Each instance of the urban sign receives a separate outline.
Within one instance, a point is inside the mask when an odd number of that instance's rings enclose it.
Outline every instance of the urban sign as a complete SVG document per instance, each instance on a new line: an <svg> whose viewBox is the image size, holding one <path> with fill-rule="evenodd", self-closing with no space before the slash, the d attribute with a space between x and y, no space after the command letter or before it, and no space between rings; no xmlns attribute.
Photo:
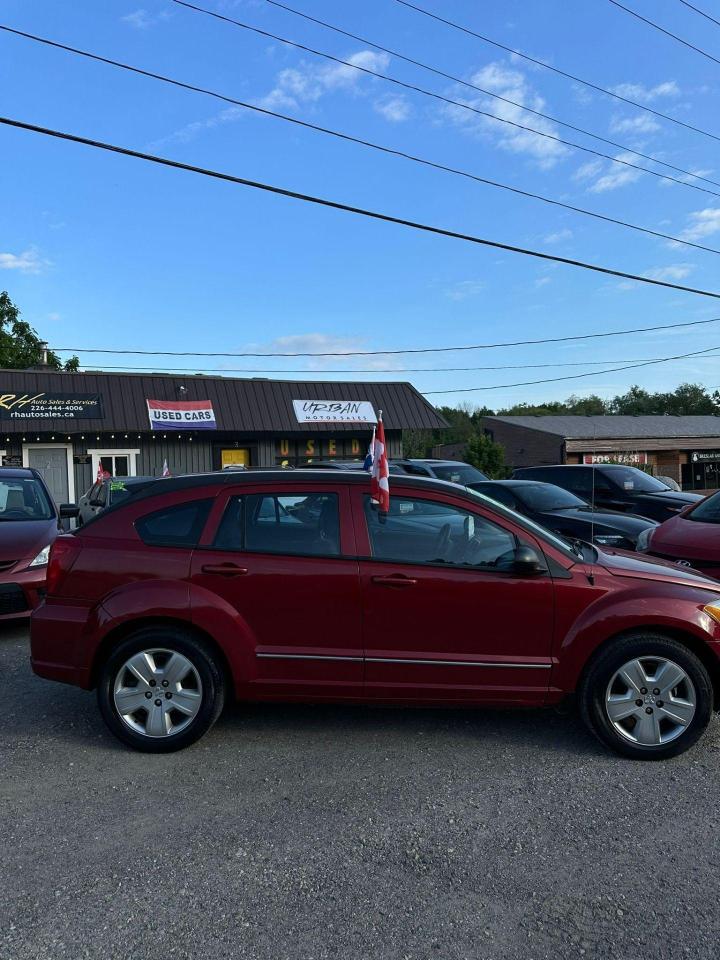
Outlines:
<svg viewBox="0 0 720 960"><path fill-rule="evenodd" d="M76 394L39 392L35 394L23 393L0 393L0 420L37 420L104 419L102 394Z"/></svg>
<svg viewBox="0 0 720 960"><path fill-rule="evenodd" d="M151 430L176 430L213 430L218 429L211 400L183 401L162 401L146 399Z"/></svg>
<svg viewBox="0 0 720 960"><path fill-rule="evenodd" d="M372 425L377 423L377 417L370 401L346 400L293 400L293 405L296 418L299 423L326 423L330 424L345 423L359 424L364 423Z"/></svg>
<svg viewBox="0 0 720 960"><path fill-rule="evenodd" d="M617 463L632 466L646 465L648 461L646 452L634 453L610 452L612 453L594 454L585 454L583 457L583 464L598 464Z"/></svg>

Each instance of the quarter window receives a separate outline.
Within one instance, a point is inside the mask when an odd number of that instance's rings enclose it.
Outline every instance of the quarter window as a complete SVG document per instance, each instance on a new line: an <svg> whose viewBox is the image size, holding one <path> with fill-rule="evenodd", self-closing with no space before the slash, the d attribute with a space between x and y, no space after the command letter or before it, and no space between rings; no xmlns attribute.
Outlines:
<svg viewBox="0 0 720 960"><path fill-rule="evenodd" d="M517 539L510 532L478 515L456 507L429 500L392 496L389 514L383 518L373 506L369 497L365 498L365 512L373 558L409 563L423 563L478 567L499 570L511 570Z"/></svg>
<svg viewBox="0 0 720 960"><path fill-rule="evenodd" d="M218 549L237 550L259 553L335 556L340 555L340 531L338 494L323 494L294 495L248 495L230 498L215 538L214 546Z"/></svg>
<svg viewBox="0 0 720 960"><path fill-rule="evenodd" d="M179 504L155 511L135 521L135 527L141 539L148 545L163 546L194 547L198 542L206 521L212 503L212 499L202 499Z"/></svg>

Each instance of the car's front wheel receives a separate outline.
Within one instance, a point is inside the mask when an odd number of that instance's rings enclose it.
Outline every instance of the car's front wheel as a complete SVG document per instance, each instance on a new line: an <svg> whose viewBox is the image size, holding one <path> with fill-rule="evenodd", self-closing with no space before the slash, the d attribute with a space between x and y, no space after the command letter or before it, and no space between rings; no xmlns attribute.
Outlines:
<svg viewBox="0 0 720 960"><path fill-rule="evenodd" d="M582 681L579 691L580 707L586 723L600 740L618 752L633 758L652 760L673 757L685 751L699 739L710 719L713 706L713 688L707 669L698 657L683 644L662 635L642 632L619 638L607 646L591 664Z"/></svg>
<svg viewBox="0 0 720 960"><path fill-rule="evenodd" d="M110 730L123 742L141 751L156 753L175 751L195 742L209 730L222 711L225 694L224 674L212 650L198 638L180 628L159 627L142 629L128 637L113 649L101 669L97 691L100 710Z"/></svg>

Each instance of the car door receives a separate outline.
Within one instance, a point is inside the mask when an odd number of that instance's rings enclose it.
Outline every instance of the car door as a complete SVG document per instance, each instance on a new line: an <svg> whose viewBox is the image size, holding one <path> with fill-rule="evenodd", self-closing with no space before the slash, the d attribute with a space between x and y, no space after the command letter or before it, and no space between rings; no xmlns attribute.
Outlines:
<svg viewBox="0 0 720 960"><path fill-rule="evenodd" d="M340 483L287 483L273 486L240 485L219 496L204 535L192 558L192 583L207 592L208 602L220 604L238 620L238 643L244 644L248 655L248 681L258 695L361 696L363 671L359 574L347 487Z"/></svg>
<svg viewBox="0 0 720 960"><path fill-rule="evenodd" d="M360 554L367 695L381 699L539 703L546 697L551 672L554 605L554 588L549 572L522 576L512 569L511 556L518 544L530 546L541 553L539 542L505 517L439 493L392 490L390 513L383 521L364 491L353 489L353 510Z"/></svg>

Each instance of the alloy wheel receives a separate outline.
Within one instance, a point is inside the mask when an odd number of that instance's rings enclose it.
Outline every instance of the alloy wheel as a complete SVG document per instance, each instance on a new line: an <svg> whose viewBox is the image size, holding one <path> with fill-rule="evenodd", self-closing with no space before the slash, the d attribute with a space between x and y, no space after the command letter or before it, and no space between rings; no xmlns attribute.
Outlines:
<svg viewBox="0 0 720 960"><path fill-rule="evenodd" d="M605 710L612 726L626 740L644 747L658 747L669 743L678 738L691 724L697 708L697 695L692 681L685 670L673 661L659 656L649 656L629 660L615 672L608 685L605 698Z"/></svg>
<svg viewBox="0 0 720 960"><path fill-rule="evenodd" d="M118 670L113 686L113 701L122 722L133 731L151 738L160 738L174 736L189 726L200 710L203 698L202 683L197 669L187 657L176 651L160 648L144 650L132 655Z"/></svg>

